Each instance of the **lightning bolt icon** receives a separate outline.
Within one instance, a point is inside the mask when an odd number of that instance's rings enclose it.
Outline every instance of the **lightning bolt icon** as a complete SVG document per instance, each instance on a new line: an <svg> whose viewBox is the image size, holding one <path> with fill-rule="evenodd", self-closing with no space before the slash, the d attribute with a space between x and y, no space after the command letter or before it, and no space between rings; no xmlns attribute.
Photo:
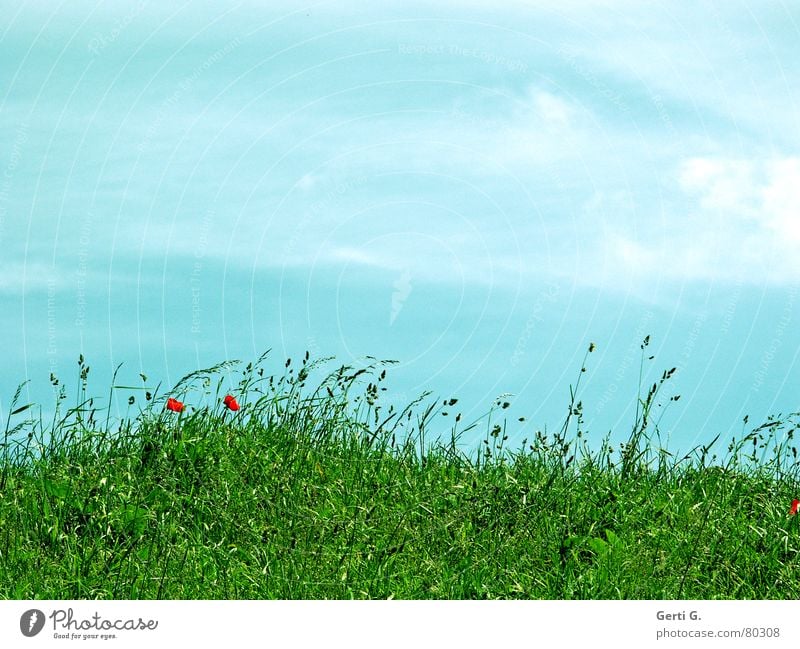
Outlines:
<svg viewBox="0 0 800 649"><path fill-rule="evenodd" d="M33 611L29 619L29 631L31 631L36 623L38 619L38 617L37 612Z"/></svg>

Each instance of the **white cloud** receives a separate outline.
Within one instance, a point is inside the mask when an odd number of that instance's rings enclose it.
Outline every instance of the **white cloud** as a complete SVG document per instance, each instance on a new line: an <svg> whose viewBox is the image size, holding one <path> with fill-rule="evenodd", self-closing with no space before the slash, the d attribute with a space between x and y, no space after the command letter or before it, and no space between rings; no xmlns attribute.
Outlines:
<svg viewBox="0 0 800 649"><path fill-rule="evenodd" d="M295 186L302 191L308 191L312 189L318 182L318 177L311 173L306 173L296 182Z"/></svg>
<svg viewBox="0 0 800 649"><path fill-rule="evenodd" d="M701 205L706 209L732 210L739 214L745 205L750 206L753 198L752 189L754 182L754 163L749 160L736 160L713 158L693 158L684 162L679 173L679 181L685 191L698 194L701 198Z"/></svg>
<svg viewBox="0 0 800 649"><path fill-rule="evenodd" d="M0 268L0 292L11 294L19 294L30 291L41 290L56 286L59 276L54 269L45 264L35 263L26 264L18 263L5 263Z"/></svg>
<svg viewBox="0 0 800 649"><path fill-rule="evenodd" d="M800 156L770 161L767 166L767 174L768 182L759 188L759 194L767 225L789 244L800 244ZM800 249L795 247L795 254L800 253Z"/></svg>
<svg viewBox="0 0 800 649"><path fill-rule="evenodd" d="M362 265L377 268L392 268L392 264L387 261L386 257L381 258L380 256L366 251L367 250L348 247L339 247L331 250L329 254L321 258L322 263L333 261L340 263Z"/></svg>
<svg viewBox="0 0 800 649"><path fill-rule="evenodd" d="M778 246L792 246L800 241L800 157L784 157L765 160L753 160L722 158L694 158L683 163L679 176L681 187L699 197L701 207L707 210L724 211L730 221L734 220L751 222L753 226L750 231L741 232L743 239L754 230L765 236L774 235Z"/></svg>
<svg viewBox="0 0 800 649"><path fill-rule="evenodd" d="M789 9L780 3L756 3L745 11L736 3L683 3L679 6L667 3L655 7L645 3L619 11L596 15L591 34L564 32L563 41L569 50L577 54L582 66L599 78L630 80L632 89L646 97L643 109L653 112L658 108L665 125L680 128L682 122L691 121L703 129L696 129L699 135L713 135L722 131L735 134L739 142L773 143L777 146L796 146L798 129L798 70L790 62L796 55L797 34L791 23ZM630 25L631 29L620 29L620 23ZM698 115L703 121L697 124Z"/></svg>
<svg viewBox="0 0 800 649"><path fill-rule="evenodd" d="M561 98L547 92L541 91L535 93L534 100L536 111L546 124L561 128L565 128L569 127L572 121L574 110L568 102Z"/></svg>
<svg viewBox="0 0 800 649"><path fill-rule="evenodd" d="M584 206L599 221L592 232L597 243L580 262L582 280L593 285L616 286L621 290L638 290L644 297L656 282L740 282L758 285L779 285L800 282L800 158L747 159L720 157L696 157L683 161L676 170L674 177L677 194L662 203L662 214L647 208L636 208L625 194L597 195Z"/></svg>

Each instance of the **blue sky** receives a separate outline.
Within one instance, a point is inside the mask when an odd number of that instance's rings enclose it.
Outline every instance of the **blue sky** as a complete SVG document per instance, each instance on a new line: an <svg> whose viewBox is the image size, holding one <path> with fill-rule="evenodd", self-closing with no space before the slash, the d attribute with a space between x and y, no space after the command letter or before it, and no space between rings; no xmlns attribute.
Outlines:
<svg viewBox="0 0 800 649"><path fill-rule="evenodd" d="M50 370L74 387L78 353L88 357L99 397L118 363L130 379L142 371L169 385L193 369L231 358L251 360L272 347L275 361L310 351L355 364L368 355L401 361L390 375L391 398L403 403L425 390L459 399L466 417L482 414L500 393L512 393L513 416L527 416L529 427L558 427L588 342L597 344L584 377L586 418L592 435L627 434L635 405L641 338L652 336L649 381L674 365L679 369L669 389L682 397L665 412L661 430L679 449L739 431L745 413L753 419L798 410L797 288L800 275L799 8L789 3L476 2L380 2L366 7L350 3L163 3L25 2L8 6L0 35L0 324L5 342L0 380L0 411L20 381L29 380L29 398L48 403ZM512 430L516 441L532 431Z"/></svg>

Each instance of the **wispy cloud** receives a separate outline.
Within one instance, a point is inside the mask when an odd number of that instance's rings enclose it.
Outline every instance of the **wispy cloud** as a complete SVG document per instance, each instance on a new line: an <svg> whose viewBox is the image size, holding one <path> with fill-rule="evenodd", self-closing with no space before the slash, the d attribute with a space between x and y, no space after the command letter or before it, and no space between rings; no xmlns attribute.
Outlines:
<svg viewBox="0 0 800 649"><path fill-rule="evenodd" d="M751 236L758 235L774 238L771 248L763 251L763 255L785 254L795 256L800 250L797 246L800 241L800 157L789 156L764 159L698 158L686 161L681 171L680 180L684 188L699 198L701 207L705 213L721 214L731 226L738 227L744 244Z"/></svg>
<svg viewBox="0 0 800 649"><path fill-rule="evenodd" d="M739 222L764 232L775 234L776 243L791 247L800 242L800 168L800 157L789 156L772 158L765 160L719 158L693 158L684 164L680 179L684 188L699 197L703 210L725 212L731 222Z"/></svg>
<svg viewBox="0 0 800 649"><path fill-rule="evenodd" d="M586 207L600 215L616 209L617 218L610 219L594 230L596 244L581 264L587 272L579 274L590 283L645 288L659 282L731 282L760 286L793 284L800 280L799 242L800 159L792 157L762 160L701 157L686 159L673 170L672 178L673 192L653 209L646 206L634 207L625 195L593 199ZM589 274L589 265L604 272Z"/></svg>
<svg viewBox="0 0 800 649"><path fill-rule="evenodd" d="M53 291L70 285L70 280L54 266L36 261L26 263L6 261L0 264L0 293L8 295L21 295L25 293L45 291Z"/></svg>
<svg viewBox="0 0 800 649"><path fill-rule="evenodd" d="M169 68L147 96L122 86L137 98L136 117L118 124L115 111L99 110L97 142L114 140L114 152L83 148L70 167L103 168L105 176L65 186L63 199L52 203L66 215L85 209L88 187L109 188L116 178L120 189L90 197L107 226L95 233L92 246L113 251L115 263L139 263L143 257L213 260L254 269L362 267L397 274L409 269L417 282L511 283L555 275L580 283L601 283L612 291L628 282L739 281L790 283L799 278L795 250L800 236L797 214L800 160L791 153L791 123L796 123L796 72L780 62L791 30L770 29L770 39L748 31L751 21L732 8L650 9L627 2L514 3L502 11L476 0L468 11L496 12L495 23L389 20L375 7L376 26L352 28L307 40L307 23L290 23L299 44L272 79L262 66L261 35L243 29L243 16L232 12L225 30L237 33L236 53L204 68L193 87L165 105L196 63ZM206 61L228 40L195 35L191 60ZM536 42L505 27L519 21L546 25L546 39ZM397 43L422 43L434 48L424 55L400 51ZM43 210L32 216L46 238L52 214ZM85 114L76 92L63 115ZM63 120L57 137L76 138L72 120ZM78 235L65 225L58 246L67 248ZM135 148L151 130L158 150ZM48 88L43 96L61 109L62 96ZM129 29L143 29L151 16L145 11ZM525 68L497 65L500 59L527 61ZM329 20L333 10L328 5L314 20ZM781 17L777 10L762 8L768 21ZM391 16L403 18L403 5L396 4ZM34 133L45 144L52 134ZM1 290L15 290L6 278Z"/></svg>

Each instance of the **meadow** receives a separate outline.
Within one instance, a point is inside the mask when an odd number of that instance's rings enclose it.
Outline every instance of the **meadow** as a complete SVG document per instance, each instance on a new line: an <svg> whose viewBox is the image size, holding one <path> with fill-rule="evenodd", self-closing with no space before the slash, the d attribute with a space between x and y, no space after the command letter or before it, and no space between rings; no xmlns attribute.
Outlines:
<svg viewBox="0 0 800 649"><path fill-rule="evenodd" d="M267 374L263 357L245 366L230 362L190 374L164 394L143 375L138 385L109 385L100 396L89 389L90 369L82 355L78 362L76 394L70 395L58 377L50 376L56 400L54 417L45 422L37 406L20 402L24 389L18 390L8 410L0 456L0 597L7 599L320 599L324 598L419 599L800 599L798 517L788 510L800 490L794 435L798 414L748 423L730 440L717 439L680 457L659 445L659 415L672 401L661 396L674 371L666 369L656 383L640 386L636 412L624 443L611 444L610 437L589 441L580 389L591 345L572 385L565 387L565 417L559 428L548 431L511 415L508 402L499 399L478 421L462 421L458 399L423 395L402 408L384 407L390 362L371 359L364 367L337 366L332 359L287 360L282 373ZM509 445L511 428L531 432L521 444ZM461 442L465 435L482 440L472 448ZM644 339L641 363L651 362Z"/></svg>

